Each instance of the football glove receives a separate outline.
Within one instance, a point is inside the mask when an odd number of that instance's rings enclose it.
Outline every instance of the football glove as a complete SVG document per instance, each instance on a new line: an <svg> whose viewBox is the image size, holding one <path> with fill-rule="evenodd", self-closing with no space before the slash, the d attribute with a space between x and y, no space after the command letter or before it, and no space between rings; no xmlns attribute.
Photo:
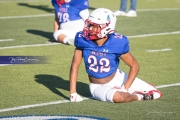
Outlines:
<svg viewBox="0 0 180 120"><path fill-rule="evenodd" d="M78 102L83 101L83 99L80 95L76 93L72 93L71 95L70 93L70 101L73 102Z"/></svg>

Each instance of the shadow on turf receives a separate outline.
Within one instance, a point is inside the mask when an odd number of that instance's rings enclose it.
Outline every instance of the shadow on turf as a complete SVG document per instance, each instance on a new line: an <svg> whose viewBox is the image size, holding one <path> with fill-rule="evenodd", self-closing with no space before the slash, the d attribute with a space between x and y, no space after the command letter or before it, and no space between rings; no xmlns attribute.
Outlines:
<svg viewBox="0 0 180 120"><path fill-rule="evenodd" d="M58 90L58 88L69 91L70 87L69 86L69 80L65 80L60 77L52 75L42 74L37 75L35 77L35 81L40 84L42 84L54 93L64 98L69 100L69 95L67 96L62 93L60 92L62 91ZM88 97L91 96L90 93L89 89L89 85L81 82L77 82L77 93L84 97Z"/></svg>
<svg viewBox="0 0 180 120"><path fill-rule="evenodd" d="M47 38L49 41L50 42L58 42L54 40L53 37L53 32L47 32L39 30L27 30L26 29L27 33L29 33L40 36Z"/></svg>
<svg viewBox="0 0 180 120"><path fill-rule="evenodd" d="M42 10L47 12L54 13L54 9L50 8L48 8L48 5L32 5L25 3L18 3L18 5L28 7L33 9L37 9Z"/></svg>
<svg viewBox="0 0 180 120"><path fill-rule="evenodd" d="M46 12L53 13L54 13L54 9L50 8L49 9L47 5L32 5L25 3L18 3L18 5L23 6L29 7L29 8L42 10ZM89 10L94 10L97 8L91 7L89 5Z"/></svg>

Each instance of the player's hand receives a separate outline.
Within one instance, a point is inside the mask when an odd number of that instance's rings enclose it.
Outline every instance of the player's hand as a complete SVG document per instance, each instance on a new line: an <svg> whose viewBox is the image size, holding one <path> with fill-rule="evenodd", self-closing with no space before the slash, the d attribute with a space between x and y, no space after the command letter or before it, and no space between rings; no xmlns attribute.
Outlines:
<svg viewBox="0 0 180 120"><path fill-rule="evenodd" d="M127 92L133 94L131 93L135 92L130 89L125 89L124 84L121 88L122 92Z"/></svg>
<svg viewBox="0 0 180 120"><path fill-rule="evenodd" d="M121 91L124 92L128 92L127 88L126 90L124 86L124 84L121 88Z"/></svg>
<svg viewBox="0 0 180 120"><path fill-rule="evenodd" d="M76 93L72 93L71 95L70 93L70 101L73 102L78 102L83 101L83 99L80 95Z"/></svg>

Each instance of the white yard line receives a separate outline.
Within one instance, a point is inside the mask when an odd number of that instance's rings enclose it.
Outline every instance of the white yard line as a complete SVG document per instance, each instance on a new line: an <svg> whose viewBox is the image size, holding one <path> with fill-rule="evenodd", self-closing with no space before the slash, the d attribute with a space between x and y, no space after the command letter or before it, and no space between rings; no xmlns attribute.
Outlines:
<svg viewBox="0 0 180 120"><path fill-rule="evenodd" d="M7 66L12 64L0 64L0 66Z"/></svg>
<svg viewBox="0 0 180 120"><path fill-rule="evenodd" d="M180 34L180 31L175 31L173 32L168 32L162 33L148 34L141 35L129 36L126 37L130 38L136 38L143 37L156 36L164 35L175 34Z"/></svg>
<svg viewBox="0 0 180 120"><path fill-rule="evenodd" d="M180 10L180 8L162 8L160 9L137 9L138 12L150 11L148 12L153 11L165 11L176 10Z"/></svg>
<svg viewBox="0 0 180 120"><path fill-rule="evenodd" d="M0 42L13 41L15 39L0 39Z"/></svg>
<svg viewBox="0 0 180 120"><path fill-rule="evenodd" d="M148 52L161 52L173 50L170 48L163 48L165 49L155 50L145 50Z"/></svg>
<svg viewBox="0 0 180 120"><path fill-rule="evenodd" d="M0 47L0 49L7 49L18 48L31 47L42 46L57 45L61 43L50 43L48 44L41 44L27 45L13 46L4 47ZM176 34L180 34L180 31L175 31L173 32L167 32L163 33L149 34L140 35L130 36L126 36L129 38L137 38L142 37L157 36L163 35Z"/></svg>
<svg viewBox="0 0 180 120"><path fill-rule="evenodd" d="M18 110L30 108L43 106L52 105L59 104L68 103L71 101L67 100L61 100L59 101L51 102L38 104L28 105L16 107L10 108L0 109L0 114L2 112L6 112L16 110ZM176 83L174 84L170 84L158 86L155 87L157 88L163 88L176 86L180 86L180 83ZM87 98L82 98L85 100L91 99L89 98L91 97Z"/></svg>
<svg viewBox="0 0 180 120"><path fill-rule="evenodd" d="M46 46L53 45L58 45L62 43L50 43L48 44L39 44L27 45L13 46L4 47L0 47L0 49L6 49L19 48L32 47Z"/></svg>
<svg viewBox="0 0 180 120"><path fill-rule="evenodd" d="M11 2L43 2L45 0L20 0L16 1L10 0L0 0L0 3Z"/></svg>
<svg viewBox="0 0 180 120"><path fill-rule="evenodd" d="M170 84L157 86L155 87L157 88L160 89L158 88L163 88L176 86L180 86L180 83L176 83L174 84Z"/></svg>
<svg viewBox="0 0 180 120"><path fill-rule="evenodd" d="M37 17L41 17L54 16L54 14L40 14L38 15L33 15L19 16L12 16L0 17L0 19L7 19L20 18L28 18Z"/></svg>
<svg viewBox="0 0 180 120"><path fill-rule="evenodd" d="M0 17L0 19L8 19L21 18L25 18L38 17L43 17L50 16L54 16L54 14L41 14L37 15L33 15L19 16L8 16ZM148 12L153 11L167 11L176 10L180 10L180 8L163 8L161 9L137 9L138 12L141 12L150 11ZM115 11L117 10L113 10L111 11Z"/></svg>

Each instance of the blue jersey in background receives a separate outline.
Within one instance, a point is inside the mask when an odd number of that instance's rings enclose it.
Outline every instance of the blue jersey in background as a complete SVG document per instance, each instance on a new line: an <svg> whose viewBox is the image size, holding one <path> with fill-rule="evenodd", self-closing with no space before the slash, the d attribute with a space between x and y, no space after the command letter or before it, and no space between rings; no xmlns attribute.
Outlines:
<svg viewBox="0 0 180 120"><path fill-rule="evenodd" d="M52 5L54 6L56 15L57 15L60 23L65 23L65 22L77 20L82 19L79 14L80 12L81 11L85 9L88 9L89 7L89 5L88 0L72 0L68 3L64 4L61 4L59 7L58 5L56 1L57 0L52 0Z"/></svg>

